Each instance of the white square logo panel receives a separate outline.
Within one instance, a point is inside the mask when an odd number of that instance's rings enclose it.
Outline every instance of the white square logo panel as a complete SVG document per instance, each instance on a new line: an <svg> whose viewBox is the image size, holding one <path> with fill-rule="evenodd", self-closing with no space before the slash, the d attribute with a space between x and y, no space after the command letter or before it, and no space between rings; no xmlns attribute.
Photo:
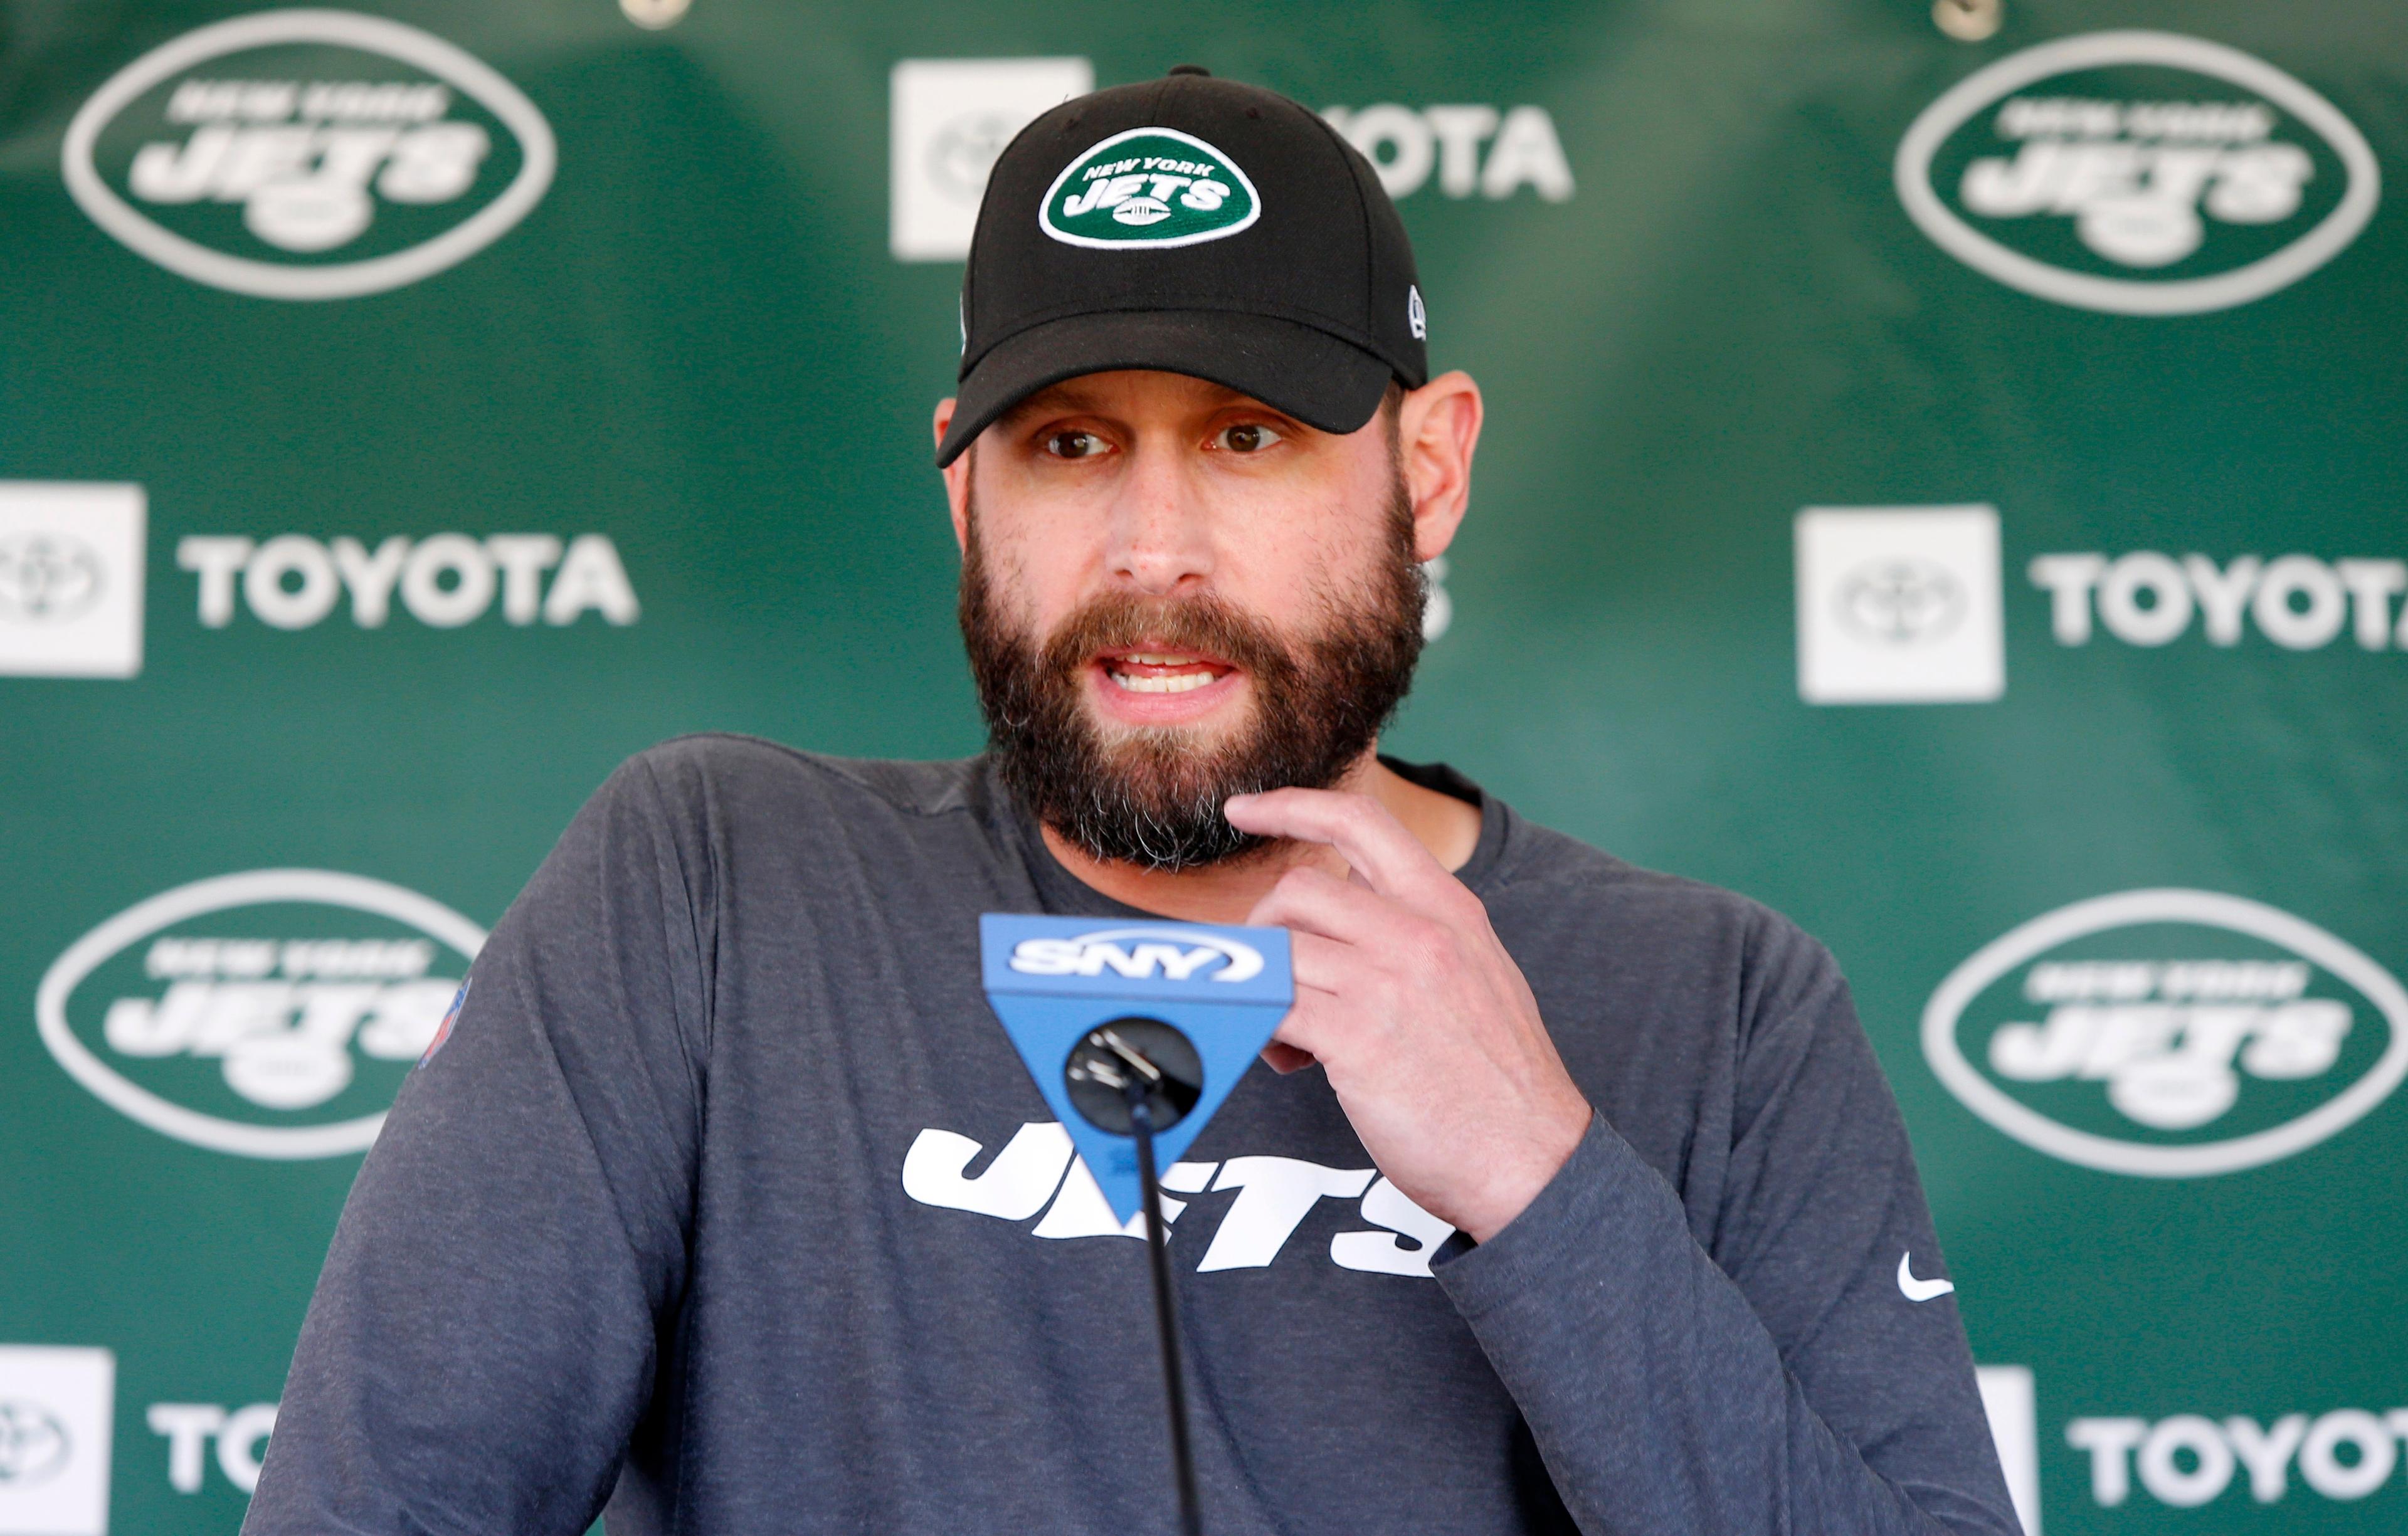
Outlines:
<svg viewBox="0 0 2408 1536"><path fill-rule="evenodd" d="M0 1536L107 1536L114 1376L114 1357L105 1349L0 1344Z"/></svg>
<svg viewBox="0 0 2408 1536"><path fill-rule="evenodd" d="M111 483L0 481L0 675L131 678L141 667L146 501L140 486Z"/></svg>
<svg viewBox="0 0 2408 1536"><path fill-rule="evenodd" d="M891 250L901 261L953 261L967 257L987 178L999 152L1023 127L1053 107L1094 89L1093 65L1082 57L903 60L895 64L891 78Z"/></svg>
<svg viewBox="0 0 2408 1536"><path fill-rule="evenodd" d="M2006 688L1998 513L1988 505L1902 507L1808 507L1795 521L1799 693L1811 704L1985 702L1999 699Z"/></svg>
<svg viewBox="0 0 2408 1536"><path fill-rule="evenodd" d="M2030 1368L2019 1366L1977 1366L1977 1385L2016 1515L2026 1536L2041 1536L2037 1422L2034 1376Z"/></svg>

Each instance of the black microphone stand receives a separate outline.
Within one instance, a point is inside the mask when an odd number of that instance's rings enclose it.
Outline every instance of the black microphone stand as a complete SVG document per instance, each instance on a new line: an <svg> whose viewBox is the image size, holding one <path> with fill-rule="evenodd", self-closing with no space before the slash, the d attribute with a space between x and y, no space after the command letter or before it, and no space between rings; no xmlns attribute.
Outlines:
<svg viewBox="0 0 2408 1536"><path fill-rule="evenodd" d="M1164 1069L1126 1038L1141 1030L1167 1032L1182 1047L1185 1039L1156 1019L1125 1018L1093 1031L1073 1053L1065 1070L1078 1108L1102 1130L1120 1131L1096 1113L1111 1102L1091 1102L1076 1091L1082 1082L1119 1091L1127 1110L1126 1132L1135 1139L1154 1306L1167 1399L1181 1536L1203 1536L1183 1381L1183 1370L1154 1143L1157 1095L1175 1124L1194 1102L1194 1086Z"/></svg>
<svg viewBox="0 0 2408 1536"><path fill-rule="evenodd" d="M1133 1074L1125 1089L1130 1107L1131 1130L1136 1142L1154 1301L1171 1435L1172 1456L1182 1536L1201 1536L1200 1509L1186 1409L1179 1335L1167 1247L1167 1235L1153 1140L1153 1115L1143 1088Z"/></svg>

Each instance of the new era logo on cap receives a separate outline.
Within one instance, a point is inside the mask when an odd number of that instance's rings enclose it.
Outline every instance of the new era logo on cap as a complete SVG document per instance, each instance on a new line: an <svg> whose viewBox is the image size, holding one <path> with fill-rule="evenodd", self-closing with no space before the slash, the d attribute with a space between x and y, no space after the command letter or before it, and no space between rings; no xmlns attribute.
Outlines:
<svg viewBox="0 0 2408 1536"><path fill-rule="evenodd" d="M1099 142L1065 167L1050 188L1039 210L1039 225L1052 238L1072 246L1110 249L1132 247L1178 247L1236 235L1254 224L1261 213L1260 199L1250 178L1226 155L1200 138L1168 128L1145 127L1116 134Z"/></svg>

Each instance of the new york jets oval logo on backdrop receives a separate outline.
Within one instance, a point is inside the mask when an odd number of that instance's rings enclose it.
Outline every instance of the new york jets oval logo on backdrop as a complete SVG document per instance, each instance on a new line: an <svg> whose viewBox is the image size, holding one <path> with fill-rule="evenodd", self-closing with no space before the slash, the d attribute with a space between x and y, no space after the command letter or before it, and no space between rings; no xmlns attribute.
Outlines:
<svg viewBox="0 0 2408 1536"><path fill-rule="evenodd" d="M1969 76L1922 112L1900 142L1895 164L1896 189L1914 221L1943 249L1993 278L2038 297L2098 311L2160 316L2213 311L2261 298L2310 274L2345 248L2368 222L2381 195L2376 160L2362 134L2322 95L2272 65L2227 46L2169 33L2121 31L2073 36L2015 53Z"/></svg>
<svg viewBox="0 0 2408 1536"><path fill-rule="evenodd" d="M1978 1116L2028 1146L2074 1164L2128 1174L2177 1177L2221 1173L2285 1159L2329 1137L2379 1105L2408 1074L2408 991L2382 966L2332 934L2276 908L2229 895L2188 889L2140 889L2080 902L2025 923L1977 952L1947 977L1929 1001L1921 1022L1925 1055L1942 1082Z"/></svg>
<svg viewBox="0 0 2408 1536"><path fill-rule="evenodd" d="M52 1058L81 1086L133 1120L194 1145L260 1159L311 1159L366 1150L408 1070L426 1053L485 935L481 929L452 909L408 889L354 875L308 869L267 869L221 876L172 889L113 917L77 941L50 965L36 989L36 1027Z"/></svg>
<svg viewBox="0 0 2408 1536"><path fill-rule="evenodd" d="M259 13L205 26L140 57L107 82L71 120L63 149L64 178L73 198L108 234L160 265L202 284L263 298L324 300L388 291L446 269L488 246L525 216L550 186L557 152L544 117L509 79L451 43L396 21L336 10L296 9Z"/></svg>
<svg viewBox="0 0 2408 1536"><path fill-rule="evenodd" d="M1168 128L1142 127L1109 136L1079 156L1058 175L1039 206L1039 225L1049 236L1069 245L1096 249L1180 247L1235 235L1254 224L1261 213L1260 199L1252 182L1234 161L1202 139Z"/></svg>

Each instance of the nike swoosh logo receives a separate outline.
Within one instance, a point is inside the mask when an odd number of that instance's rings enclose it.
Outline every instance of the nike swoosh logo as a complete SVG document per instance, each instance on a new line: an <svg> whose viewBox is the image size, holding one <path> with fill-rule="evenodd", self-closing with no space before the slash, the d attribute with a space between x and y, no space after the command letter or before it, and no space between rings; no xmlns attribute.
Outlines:
<svg viewBox="0 0 2408 1536"><path fill-rule="evenodd" d="M1911 1252L1902 1252L1897 1276L1899 1288L1909 1301L1919 1302L1928 1301L1956 1290L1953 1282L1945 1279L1918 1279L1911 1272Z"/></svg>

